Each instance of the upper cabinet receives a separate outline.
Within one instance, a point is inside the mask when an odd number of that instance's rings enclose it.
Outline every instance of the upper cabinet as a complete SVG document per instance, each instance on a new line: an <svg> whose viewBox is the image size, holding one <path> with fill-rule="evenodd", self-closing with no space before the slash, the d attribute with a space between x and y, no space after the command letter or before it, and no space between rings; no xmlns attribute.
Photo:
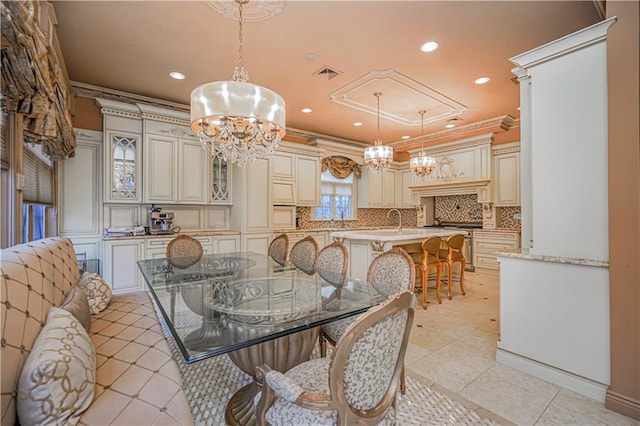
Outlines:
<svg viewBox="0 0 640 426"><path fill-rule="evenodd" d="M230 164L221 157L223 156L219 155L212 156L210 169L211 173L210 188L209 192L210 196L209 201L214 204L232 205L232 182L231 184L232 174L230 168Z"/></svg>
<svg viewBox="0 0 640 426"><path fill-rule="evenodd" d="M501 145L493 148L494 174L493 184L494 194L494 203L496 207L511 206L520 206L520 142Z"/></svg>
<svg viewBox="0 0 640 426"><path fill-rule="evenodd" d="M277 152L271 157L273 188L273 205L315 206L320 205L321 169L320 159L323 151L313 147L291 143L281 142Z"/></svg>
<svg viewBox="0 0 640 426"><path fill-rule="evenodd" d="M144 151L143 162L145 189L144 196L144 203L165 203L204 204L208 201L209 183L207 178L209 167L210 154L203 149L199 141L191 131L189 127L171 123L148 119L144 119Z"/></svg>
<svg viewBox="0 0 640 426"><path fill-rule="evenodd" d="M104 202L135 203L142 203L142 124L140 111L135 105L97 98L103 115L104 161Z"/></svg>
<svg viewBox="0 0 640 426"><path fill-rule="evenodd" d="M358 208L375 208L396 207L396 170L388 169L380 171L376 171L367 166L361 166L362 175L358 183Z"/></svg>

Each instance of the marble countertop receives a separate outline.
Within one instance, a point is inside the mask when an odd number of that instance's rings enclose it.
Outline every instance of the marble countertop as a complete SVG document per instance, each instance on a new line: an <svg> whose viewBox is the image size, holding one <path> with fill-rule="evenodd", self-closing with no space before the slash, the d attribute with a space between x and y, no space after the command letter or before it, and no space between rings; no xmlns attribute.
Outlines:
<svg viewBox="0 0 640 426"><path fill-rule="evenodd" d="M396 228L390 229L378 229L358 230L343 230L331 232L330 236L333 238L344 238L350 240L379 241L396 243L400 242L404 243L421 242L425 237L436 236L444 237L467 232L459 229L427 228L403 228L401 231Z"/></svg>
<svg viewBox="0 0 640 426"><path fill-rule="evenodd" d="M179 235L186 235L194 237L203 236L213 236L236 235L241 235L238 231L221 230L219 231L204 231L182 232L170 234L163 234L149 235L151 234L128 236L103 236L103 241L112 240L137 239L167 238L171 238L175 237Z"/></svg>
<svg viewBox="0 0 640 426"><path fill-rule="evenodd" d="M532 254L525 250L521 249L520 250L508 252L500 252L496 253L497 258L503 257L538 261L549 262L587 266L602 267L609 268L609 261L588 259L567 257L551 255L537 254Z"/></svg>

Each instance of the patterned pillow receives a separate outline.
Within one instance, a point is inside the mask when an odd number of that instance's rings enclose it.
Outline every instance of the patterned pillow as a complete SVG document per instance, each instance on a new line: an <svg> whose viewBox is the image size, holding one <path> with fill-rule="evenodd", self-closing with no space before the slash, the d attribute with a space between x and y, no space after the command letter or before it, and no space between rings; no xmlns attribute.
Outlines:
<svg viewBox="0 0 640 426"><path fill-rule="evenodd" d="M91 314L85 290L76 285L71 288L71 289L60 306L60 308L64 309L73 314L78 321L79 321L88 333L89 331L91 320Z"/></svg>
<svg viewBox="0 0 640 426"><path fill-rule="evenodd" d="M82 277L78 285L80 287L84 289L87 296L88 301L91 313L95 315L103 311L108 305L112 297L112 293L111 289L104 279L99 274L86 272Z"/></svg>
<svg viewBox="0 0 640 426"><path fill-rule="evenodd" d="M96 359L95 349L86 331L72 314L62 309L52 307L47 317L46 323L39 334L20 374L17 399L17 411L19 420L22 425L59 424L77 424L81 413L87 409L93 400L95 383Z"/></svg>

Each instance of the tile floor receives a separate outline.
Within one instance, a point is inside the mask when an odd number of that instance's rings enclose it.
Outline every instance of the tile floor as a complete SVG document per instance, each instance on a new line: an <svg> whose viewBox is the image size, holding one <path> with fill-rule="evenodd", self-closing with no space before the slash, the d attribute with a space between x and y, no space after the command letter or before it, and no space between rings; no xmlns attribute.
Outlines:
<svg viewBox="0 0 640 426"><path fill-rule="evenodd" d="M405 360L406 367L414 377L418 376L435 389L444 393L484 417L492 419L501 424L538 425L640 425L637 421L606 409L603 404L558 386L495 362L496 345L499 329L499 277L486 274L466 272L465 277L466 297L461 294L458 284L454 279L453 300L446 299L446 285L442 286L443 304L436 303L435 289L428 289L429 304L427 310L422 309L420 293L410 341Z"/></svg>

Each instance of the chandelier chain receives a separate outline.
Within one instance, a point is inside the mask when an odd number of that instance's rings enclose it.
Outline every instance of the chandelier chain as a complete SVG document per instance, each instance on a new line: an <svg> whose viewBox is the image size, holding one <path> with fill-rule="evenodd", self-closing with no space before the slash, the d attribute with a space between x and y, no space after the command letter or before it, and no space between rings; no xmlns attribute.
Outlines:
<svg viewBox="0 0 640 426"><path fill-rule="evenodd" d="M243 13L242 15L243 8L243 4L248 2L248 0L236 0L239 6L239 27L238 36L239 40L238 55L238 65L235 67L232 78L232 81L247 82L249 78L248 72L244 68L242 64L243 54Z"/></svg>

